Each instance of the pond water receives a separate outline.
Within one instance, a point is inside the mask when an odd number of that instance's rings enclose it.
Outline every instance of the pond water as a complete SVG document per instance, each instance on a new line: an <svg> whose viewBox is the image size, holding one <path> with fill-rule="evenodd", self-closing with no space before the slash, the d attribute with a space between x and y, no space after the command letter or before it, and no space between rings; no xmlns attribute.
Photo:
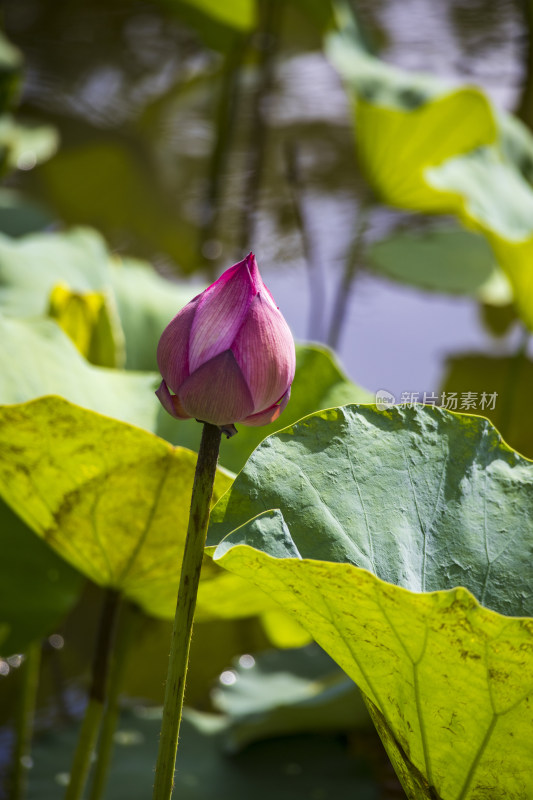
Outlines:
<svg viewBox="0 0 533 800"><path fill-rule="evenodd" d="M23 110L58 124L66 148L135 138L158 166L158 179L177 219L185 220L186 236L198 238L206 264L214 275L243 255L244 246L253 248L266 280L298 339L327 340L334 302L366 190L355 163L350 105L339 77L320 51L320 36L308 30L295 37L293 20L282 30L270 82L257 101L256 84L248 64L241 65L239 104L221 174L214 212L216 223L205 239L205 198L209 188L209 163L218 136L213 122L221 58L200 43L185 27L162 16L154 5L115 3L112 9L99 2L56 8L46 19L37 0L6 0L5 16L8 35L24 50L28 65ZM460 351L513 352L520 334L514 329L499 341L490 336L480 322L477 303L472 299L439 295L396 284L368 272L364 255L352 289L337 351L352 380L372 391L385 388L395 393L438 391L447 357ZM518 103L527 41L521 12L514 2L440 2L409 0L401 2L355 3L361 19L379 46L381 56L391 63L482 86L497 105L511 109ZM365 241L377 241L399 226L421 225L420 219L376 206L370 215ZM116 251L147 254L164 274L173 275L179 258L141 247L124 231L111 237ZM254 162L250 136L258 108L265 132L261 162ZM293 188L287 180L289 146L299 172L296 200L304 231L296 223ZM68 222L92 222L94 216L80 204ZM250 170L261 167L250 214ZM42 189L32 176L23 176L20 185L39 195Z"/></svg>

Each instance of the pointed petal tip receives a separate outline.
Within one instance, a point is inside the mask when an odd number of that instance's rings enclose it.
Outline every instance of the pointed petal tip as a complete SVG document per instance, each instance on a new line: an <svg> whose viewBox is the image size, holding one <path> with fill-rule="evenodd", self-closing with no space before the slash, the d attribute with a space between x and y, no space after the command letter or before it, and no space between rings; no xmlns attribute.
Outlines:
<svg viewBox="0 0 533 800"><path fill-rule="evenodd" d="M172 416L177 419L189 419L190 415L187 414L182 407L178 397L175 395L172 396L164 379L155 393L164 409Z"/></svg>

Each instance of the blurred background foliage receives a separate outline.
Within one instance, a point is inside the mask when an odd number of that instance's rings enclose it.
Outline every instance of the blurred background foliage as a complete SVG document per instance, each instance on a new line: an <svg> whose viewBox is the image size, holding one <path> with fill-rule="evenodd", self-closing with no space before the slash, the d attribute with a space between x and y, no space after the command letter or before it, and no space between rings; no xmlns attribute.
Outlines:
<svg viewBox="0 0 533 800"><path fill-rule="evenodd" d="M155 350L160 333L175 312L224 269L253 248L265 279L300 342L297 371L291 402L278 425L244 430L222 448L221 465L236 473L263 436L315 410L349 402L371 402L378 388L395 394L498 393L495 408L487 411L510 445L533 458L533 425L527 404L533 382L529 331L533 323L533 181L531 7L529 0L447 0L439 5L423 0L335 3L324 0L58 0L3 0L0 48L0 361L0 403L20 403L49 394L140 427L175 444L197 449L196 423L176 423L157 406ZM345 797L394 798L402 794L350 683L289 617L207 562L187 688L191 711L183 737L182 797L249 797L267 764L280 797ZM36 724L38 734L28 797L56 797L68 766L74 721L82 710L102 592L51 549L1 499L0 666L0 797L7 797L17 708L31 652L42 650ZM131 607L135 643L121 689L127 712L118 734L108 797L148 796L159 722L151 707L161 702L171 613L154 618ZM206 757L213 779L199 794L200 767ZM142 774L130 772L141 756L148 765Z"/></svg>

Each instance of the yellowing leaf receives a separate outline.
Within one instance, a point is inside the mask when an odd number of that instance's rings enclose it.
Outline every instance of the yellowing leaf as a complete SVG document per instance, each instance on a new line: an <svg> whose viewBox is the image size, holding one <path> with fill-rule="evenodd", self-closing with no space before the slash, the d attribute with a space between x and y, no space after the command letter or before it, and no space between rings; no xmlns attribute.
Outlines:
<svg viewBox="0 0 533 800"><path fill-rule="evenodd" d="M371 406L348 406L319 412L269 437L256 449L230 489L213 510L208 541L216 563L259 586L295 618L359 685L409 798L432 800L478 800L483 797L511 797L526 800L533 795L533 753L530 746L533 729L533 643L532 594L533 465L508 448L488 421L480 417L456 415L430 406L396 407L380 412Z"/></svg>
<svg viewBox="0 0 533 800"><path fill-rule="evenodd" d="M148 432L77 407L59 398L47 397L26 404L3 407L0 411L0 493L18 515L62 557L97 584L118 589L152 615L173 618L197 454L181 448L175 448ZM215 480L215 500L229 487L232 477L220 469Z"/></svg>
<svg viewBox="0 0 533 800"><path fill-rule="evenodd" d="M91 363L108 367L121 367L124 361L124 338L117 312L112 302L111 297L100 291L83 293L71 291L67 285L59 284L52 289L49 301L49 316L54 319L73 341L80 352Z"/></svg>

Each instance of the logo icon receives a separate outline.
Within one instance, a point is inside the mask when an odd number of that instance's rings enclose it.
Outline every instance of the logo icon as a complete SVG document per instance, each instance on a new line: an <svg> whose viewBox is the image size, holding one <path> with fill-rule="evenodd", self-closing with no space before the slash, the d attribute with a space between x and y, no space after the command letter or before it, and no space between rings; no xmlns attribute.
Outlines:
<svg viewBox="0 0 533 800"><path fill-rule="evenodd" d="M395 404L396 400L394 395L385 389L381 389L376 391L376 405L379 410L385 410L391 407Z"/></svg>

